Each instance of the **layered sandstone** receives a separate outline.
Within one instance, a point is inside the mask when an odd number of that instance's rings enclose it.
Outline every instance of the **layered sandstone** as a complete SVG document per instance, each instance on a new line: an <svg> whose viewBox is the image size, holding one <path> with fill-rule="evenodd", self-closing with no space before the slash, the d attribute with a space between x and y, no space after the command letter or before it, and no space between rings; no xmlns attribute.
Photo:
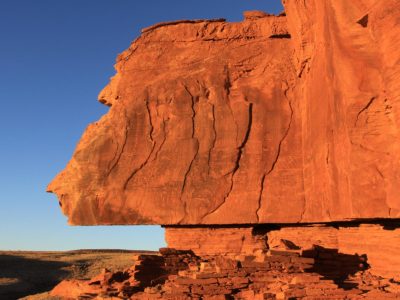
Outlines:
<svg viewBox="0 0 400 300"><path fill-rule="evenodd" d="M316 246L328 249L334 249L339 253L349 256L363 255L368 260L369 272L374 275L400 282L400 227L398 221L381 224L363 224L351 223L306 225L300 226L293 225L277 226L262 225L254 227L249 226L243 227L216 227L208 228L166 227L166 241L168 246L180 250L185 250L189 248L197 255L202 256L213 255L225 257L241 257L260 254L269 250L285 250L290 249L308 251ZM331 265L337 270L344 269L341 265L331 261Z"/></svg>
<svg viewBox="0 0 400 300"><path fill-rule="evenodd" d="M400 39L399 30L400 6L398 1L348 0L285 0L286 15L274 16L257 12L248 12L241 23L230 23L223 20L203 20L162 23L143 30L142 35L118 58L116 66L117 73L99 96L100 101L111 107L108 113L97 122L88 126L68 166L50 184L48 190L57 194L63 211L71 224L90 225L113 224L232 224L322 222L364 218L400 218L400 145L399 140L400 106Z"/></svg>

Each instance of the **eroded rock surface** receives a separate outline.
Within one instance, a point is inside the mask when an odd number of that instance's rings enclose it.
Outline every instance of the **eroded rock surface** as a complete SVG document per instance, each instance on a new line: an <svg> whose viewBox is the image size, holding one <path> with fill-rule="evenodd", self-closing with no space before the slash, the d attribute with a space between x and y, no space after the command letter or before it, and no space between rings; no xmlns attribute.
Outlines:
<svg viewBox="0 0 400 300"><path fill-rule="evenodd" d="M284 4L286 13L276 16L255 12L245 13L245 21L232 24L223 20L203 20L162 23L146 29L117 60L117 73L99 96L100 101L111 107L107 114L87 128L69 164L50 184L48 190L57 194L63 211L71 224L87 225L106 224L231 224L317 222L364 218L400 218L400 145L399 141L400 109L400 31L400 5L398 1L346 0L309 1L285 0Z"/></svg>

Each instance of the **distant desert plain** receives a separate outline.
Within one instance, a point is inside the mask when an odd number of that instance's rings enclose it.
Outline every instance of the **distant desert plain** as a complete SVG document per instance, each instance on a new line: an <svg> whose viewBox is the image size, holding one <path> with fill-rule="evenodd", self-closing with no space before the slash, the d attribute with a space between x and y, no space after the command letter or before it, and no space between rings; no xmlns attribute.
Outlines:
<svg viewBox="0 0 400 300"><path fill-rule="evenodd" d="M112 271L117 271L122 270L132 265L135 254L149 254L155 252L149 251L111 250L76 250L72 251L0 251L0 300L25 299L23 300L59 299L56 297L51 297L49 291L62 280L67 279L88 279L98 274L104 269Z"/></svg>

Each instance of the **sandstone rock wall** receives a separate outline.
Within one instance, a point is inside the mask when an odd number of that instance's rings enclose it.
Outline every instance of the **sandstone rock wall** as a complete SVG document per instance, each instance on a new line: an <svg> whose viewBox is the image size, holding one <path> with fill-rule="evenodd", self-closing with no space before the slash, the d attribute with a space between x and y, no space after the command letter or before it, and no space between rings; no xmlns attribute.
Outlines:
<svg viewBox="0 0 400 300"><path fill-rule="evenodd" d="M96 123L89 125L67 167L50 184L48 190L57 194L63 211L71 224L85 225L114 224L231 224L322 222L364 218L400 218L399 104L400 8L398 1L346 0L285 0L286 15L272 16L261 13L246 13L244 22L231 23L220 20L203 20L162 23L143 30L142 35L118 57L116 67L117 73L99 96L100 101L110 106L110 111Z"/></svg>
<svg viewBox="0 0 400 300"><path fill-rule="evenodd" d="M347 1L343 0L312 1L289 0L284 2L287 14L288 26L293 40L296 70L299 77L296 87L295 97L301 100L297 112L302 125L301 136L302 144L304 195L306 200L301 220L314 220L317 214L320 221L354 218L399 217L400 204L399 199L400 178L399 151L399 116L400 53L397 49L400 45L400 39L398 35L400 19L400 6L398 1L373 1L369 0Z"/></svg>
<svg viewBox="0 0 400 300"><path fill-rule="evenodd" d="M165 227L165 239L168 246L175 249L184 250L190 246L190 248L195 254L200 256L207 255L219 255L229 257L240 255L251 255L258 251L263 251L268 248L267 246L265 237L261 235L257 235L253 234L253 227L248 226L246 227L190 227Z"/></svg>
<svg viewBox="0 0 400 300"><path fill-rule="evenodd" d="M208 228L166 227L166 242L169 247L182 250L187 249L189 244L195 254L202 256L211 255L220 255L226 257L242 258L247 255L258 255L269 250L301 250L306 252L316 246L334 250L345 255L365 255L372 274L400 281L400 231L398 223L394 229L393 224L386 225L368 224L357 224L349 223L336 226L323 225L260 227L250 227L228 228L220 227ZM343 268L332 260L331 264L336 270Z"/></svg>

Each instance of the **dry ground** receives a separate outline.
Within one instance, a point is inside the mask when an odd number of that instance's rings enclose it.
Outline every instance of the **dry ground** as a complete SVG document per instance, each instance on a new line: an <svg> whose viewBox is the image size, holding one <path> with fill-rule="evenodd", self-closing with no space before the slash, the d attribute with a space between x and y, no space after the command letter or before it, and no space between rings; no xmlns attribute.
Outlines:
<svg viewBox="0 0 400 300"><path fill-rule="evenodd" d="M53 288L57 283L66 278L87 279L97 275L104 268L111 270L121 270L130 266L133 264L133 254L142 253L149 253L150 251L105 250L104 250L75 250L77 251L54 252L0 251L0 300L11 300L23 298L27 300L51 299L47 292Z"/></svg>

